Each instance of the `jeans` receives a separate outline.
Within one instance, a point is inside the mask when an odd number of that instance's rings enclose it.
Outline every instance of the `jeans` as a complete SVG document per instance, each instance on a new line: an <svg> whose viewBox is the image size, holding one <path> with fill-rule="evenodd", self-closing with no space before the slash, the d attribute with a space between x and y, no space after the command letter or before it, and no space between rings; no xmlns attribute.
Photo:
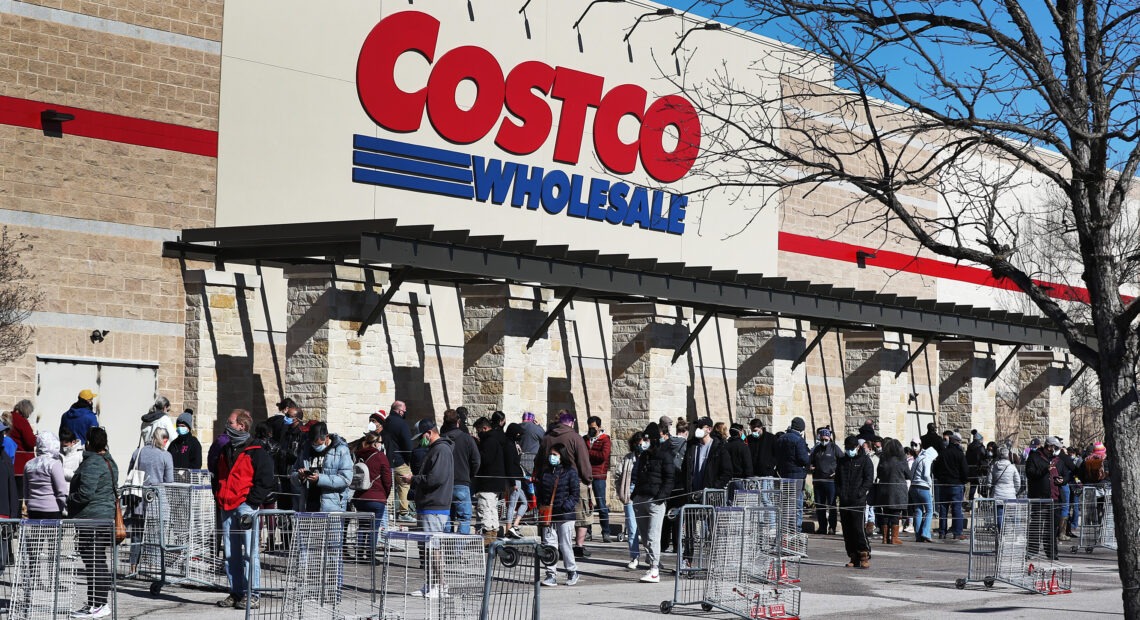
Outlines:
<svg viewBox="0 0 1140 620"><path fill-rule="evenodd" d="M455 484L453 488L453 497L451 511L452 531L457 533L466 535L471 533L472 505L472 498L469 486L465 485Z"/></svg>
<svg viewBox="0 0 1140 620"><path fill-rule="evenodd" d="M1069 485L1069 506L1070 528L1078 527L1080 522L1080 497L1081 493L1078 489L1078 485L1074 484Z"/></svg>
<svg viewBox="0 0 1140 620"><path fill-rule="evenodd" d="M516 519L521 520L522 516L526 513L528 506L527 497L522 486L524 483L516 480L507 502L507 527L514 525Z"/></svg>
<svg viewBox="0 0 1140 620"><path fill-rule="evenodd" d="M260 586L260 564L258 554L258 546L253 539L253 528L242 523L242 517L253 517L253 509L243 503L233 510L222 510L222 537L226 576L230 587L230 593L237 598L246 597L248 590L257 590Z"/></svg>
<svg viewBox="0 0 1140 620"><path fill-rule="evenodd" d="M357 545L368 550L375 550L377 537L385 522L386 508L386 504L378 501L358 500L354 500L355 509L359 512L368 512L374 515L374 526L371 531L360 529L357 533Z"/></svg>
<svg viewBox="0 0 1140 620"><path fill-rule="evenodd" d="M912 485L908 494L908 502L914 507L914 530L917 538L931 539L934 507L931 491L927 488Z"/></svg>
<svg viewBox="0 0 1140 620"><path fill-rule="evenodd" d="M1060 495L1060 515L1061 519L1068 518L1070 515L1070 489L1069 485L1063 485L1059 487ZM1057 526L1061 526L1059 522Z"/></svg>
<svg viewBox="0 0 1140 620"><path fill-rule="evenodd" d="M499 494L492 492L478 492L476 496L479 520L484 531L497 531L499 527L498 508Z"/></svg>
<svg viewBox="0 0 1140 620"><path fill-rule="evenodd" d="M657 570L660 564L661 544L661 529L665 516L666 508L664 502L654 502L648 497L642 497L635 500L635 512L637 520L637 529L642 543L646 548L650 570Z"/></svg>
<svg viewBox="0 0 1140 620"><path fill-rule="evenodd" d="M950 529L951 535L956 537L962 535L965 523L962 507L964 492L964 485L946 485L941 488L941 498L938 504L939 526L939 536L945 536L947 529L947 520L948 512L952 514L953 520Z"/></svg>
<svg viewBox="0 0 1140 620"><path fill-rule="evenodd" d="M559 521L543 528L542 536L544 544L551 546L558 546L564 567L568 574L578 571L573 551L573 543L575 526L573 521ZM553 564L546 568L546 573L551 576L557 574Z"/></svg>
<svg viewBox="0 0 1140 620"><path fill-rule="evenodd" d="M815 495L816 515L820 534L836 530L838 515L836 504L835 481L829 479L825 480L821 479L813 482L813 486Z"/></svg>
<svg viewBox="0 0 1140 620"><path fill-rule="evenodd" d="M592 480L591 486L602 530L603 535L607 537L610 533L609 522L609 510L607 502L607 487L605 478L601 478Z"/></svg>
<svg viewBox="0 0 1140 620"><path fill-rule="evenodd" d="M804 489L805 479L796 479L796 486L797 507L796 518L796 529L793 533L797 534L803 531L802 526L803 518L804 496Z"/></svg>
<svg viewBox="0 0 1140 620"><path fill-rule="evenodd" d="M634 508L634 504L632 502L624 504L624 512L626 523L627 537L629 554L631 559L638 559L640 556L640 546L638 536L638 531L636 517Z"/></svg>

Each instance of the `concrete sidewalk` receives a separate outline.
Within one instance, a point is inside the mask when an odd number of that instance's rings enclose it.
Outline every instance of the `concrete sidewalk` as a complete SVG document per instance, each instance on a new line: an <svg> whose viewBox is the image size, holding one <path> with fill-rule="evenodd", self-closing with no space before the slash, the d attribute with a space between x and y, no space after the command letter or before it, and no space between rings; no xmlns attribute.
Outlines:
<svg viewBox="0 0 1140 620"><path fill-rule="evenodd" d="M980 614L1003 618L1123 617L1120 585L1114 553L1099 548L1093 555L1064 553L1060 559L1074 568L1073 594L1046 596L1031 594L1000 583L989 589L980 584L969 584L965 590L955 589L954 580L965 575L968 543L958 542L874 546L871 570L847 569L841 537L811 536L808 557L801 566L802 618L829 618L841 614L858 613L876 620L926 618L947 614ZM628 555L624 543L589 545L594 557L579 562L582 579L574 588L562 585L542 590L543 618L601 617L609 619L666 618L658 611L661 601L673 598L673 576L663 572L661 584L643 584L636 581L643 573L625 570ZM144 582L122 582L119 592L119 619L152 618L209 618L218 620L243 618L243 612L217 608L212 603L226 595L168 585L158 597L150 595ZM717 612L704 613L699 606L675 607L671 616L726 619L734 616ZM676 556L670 556L668 567L675 565ZM559 570L560 584L566 578Z"/></svg>

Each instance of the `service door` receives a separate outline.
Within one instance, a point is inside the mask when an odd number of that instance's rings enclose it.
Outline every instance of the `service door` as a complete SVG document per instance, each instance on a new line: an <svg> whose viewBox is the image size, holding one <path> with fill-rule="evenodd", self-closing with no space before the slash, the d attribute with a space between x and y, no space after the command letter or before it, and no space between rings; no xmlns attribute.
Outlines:
<svg viewBox="0 0 1140 620"><path fill-rule="evenodd" d="M157 366L102 360L64 359L41 358L37 360L36 428L58 432L61 415L75 402L79 391L88 388L96 392L95 410L99 417L101 425L107 429L110 452L119 468L121 483L125 477L131 455L138 446L141 418L152 406L157 394Z"/></svg>
<svg viewBox="0 0 1140 620"><path fill-rule="evenodd" d="M927 432L926 429L927 424L935 422L935 412L913 411L909 411L907 414L905 434L902 440L905 446L912 439L919 438Z"/></svg>

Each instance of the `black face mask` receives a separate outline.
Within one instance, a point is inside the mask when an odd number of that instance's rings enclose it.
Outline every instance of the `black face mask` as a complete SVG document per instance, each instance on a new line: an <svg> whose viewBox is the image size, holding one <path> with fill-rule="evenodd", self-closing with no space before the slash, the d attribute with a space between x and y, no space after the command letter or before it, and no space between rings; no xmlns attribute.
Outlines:
<svg viewBox="0 0 1140 620"><path fill-rule="evenodd" d="M596 437L598 433L597 429L592 428L588 430L588 436L592 438Z"/></svg>

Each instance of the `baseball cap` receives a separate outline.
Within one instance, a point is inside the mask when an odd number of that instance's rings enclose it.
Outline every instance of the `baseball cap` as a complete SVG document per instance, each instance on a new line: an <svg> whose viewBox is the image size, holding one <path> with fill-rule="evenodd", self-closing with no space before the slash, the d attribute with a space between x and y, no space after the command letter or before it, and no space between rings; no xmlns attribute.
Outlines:
<svg viewBox="0 0 1140 620"><path fill-rule="evenodd" d="M89 401L95 398L98 395L89 389L84 389L78 393L78 398Z"/></svg>
<svg viewBox="0 0 1140 620"><path fill-rule="evenodd" d="M664 415L659 418L658 423L659 427L672 427L673 423L673 419L668 415Z"/></svg>
<svg viewBox="0 0 1140 620"><path fill-rule="evenodd" d="M1045 445L1055 447L1059 447L1057 448L1063 447L1062 441L1058 438L1054 436L1050 436L1045 439Z"/></svg>
<svg viewBox="0 0 1140 620"><path fill-rule="evenodd" d="M522 418L523 422L531 422L535 421L535 414L528 411L523 413Z"/></svg>
<svg viewBox="0 0 1140 620"><path fill-rule="evenodd" d="M830 430L825 428L819 431L819 437L823 438L824 437L831 438L832 434Z"/></svg>
<svg viewBox="0 0 1140 620"><path fill-rule="evenodd" d="M426 433L437 429L434 419L428 418L423 418L416 424L417 434L412 437L412 441L417 441Z"/></svg>
<svg viewBox="0 0 1140 620"><path fill-rule="evenodd" d="M695 421L695 427L711 427L715 424L710 417L705 416L700 418Z"/></svg>

